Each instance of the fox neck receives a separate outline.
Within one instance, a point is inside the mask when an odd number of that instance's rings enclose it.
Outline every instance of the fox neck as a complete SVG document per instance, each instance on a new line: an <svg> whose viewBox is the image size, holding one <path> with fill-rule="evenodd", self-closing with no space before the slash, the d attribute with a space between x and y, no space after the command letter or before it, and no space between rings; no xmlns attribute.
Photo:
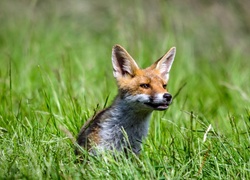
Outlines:
<svg viewBox="0 0 250 180"><path fill-rule="evenodd" d="M128 101L123 96L119 96L119 94L114 101L111 107L112 107L114 115L119 118L124 119L126 116L126 119L132 123L138 122L142 121L142 122L148 119L149 119L150 116L153 110L149 109L145 109L140 107L140 106L141 105L136 102L132 102ZM130 123L128 122L123 122L126 123Z"/></svg>
<svg viewBox="0 0 250 180"><path fill-rule="evenodd" d="M101 124L102 128L101 134L102 140L102 146L110 149L114 148L121 151L124 147L128 147L128 141L129 145L135 153L139 153L142 139L147 135L148 131L149 121L152 111L150 110L140 110L136 103L128 102L120 98L122 97L117 96L112 106L108 109L109 113L109 118ZM127 140L123 137L126 132ZM111 143L113 147L109 147Z"/></svg>

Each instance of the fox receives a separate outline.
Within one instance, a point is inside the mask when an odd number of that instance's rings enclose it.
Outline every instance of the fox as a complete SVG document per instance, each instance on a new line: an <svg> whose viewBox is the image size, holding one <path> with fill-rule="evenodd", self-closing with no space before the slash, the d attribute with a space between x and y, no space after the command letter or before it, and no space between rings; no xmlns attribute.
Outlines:
<svg viewBox="0 0 250 180"><path fill-rule="evenodd" d="M172 101L172 95L167 90L167 86L169 78L169 73L176 54L176 48L172 47L169 51L150 66L144 69L139 68L136 62L126 50L119 44L113 46L112 51L112 55L113 75L116 80L118 88L118 93L110 106L98 112L83 125L77 137L76 142L80 147L94 154L98 151L105 151L132 152L138 155L140 154L142 141L144 140L148 133L150 117L154 110L162 111L168 109ZM81 152L77 147L75 153L80 156Z"/></svg>

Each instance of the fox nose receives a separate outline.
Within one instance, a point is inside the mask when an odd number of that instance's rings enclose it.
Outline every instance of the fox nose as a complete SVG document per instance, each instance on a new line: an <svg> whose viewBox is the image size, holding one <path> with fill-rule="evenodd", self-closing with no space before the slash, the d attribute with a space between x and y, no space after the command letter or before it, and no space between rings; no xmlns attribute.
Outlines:
<svg viewBox="0 0 250 180"><path fill-rule="evenodd" d="M171 102L172 98L172 95L168 93L165 93L163 96L163 97L167 102Z"/></svg>

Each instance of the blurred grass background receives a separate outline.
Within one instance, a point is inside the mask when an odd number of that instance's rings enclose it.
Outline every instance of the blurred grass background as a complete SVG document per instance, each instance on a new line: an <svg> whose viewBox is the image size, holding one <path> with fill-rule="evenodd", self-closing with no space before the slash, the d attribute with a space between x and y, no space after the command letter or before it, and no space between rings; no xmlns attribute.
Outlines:
<svg viewBox="0 0 250 180"><path fill-rule="evenodd" d="M172 46L177 46L177 55L172 69L168 88L174 95L185 82L186 84L167 113L155 112L152 118L149 137L145 144L145 148L141 160L145 169L129 169L125 177L146 177L150 178L169 177L191 177L198 172L199 177L228 178L249 177L249 152L249 114L250 90L249 84L250 10L250 1L217 0L207 1L190 0L186 1L151 0L105 1L82 1L22 0L18 1L1 0L0 5L0 129L2 177L13 177L74 178L75 171L79 176L83 174L94 177L101 176L106 177L101 170L92 174L84 171L77 165L72 165L74 157L72 145L59 130L58 125L64 125L76 136L81 126L93 113L98 104L100 109L104 106L107 98L109 105L117 91L112 73L111 56L111 49L114 44L120 44L127 49L141 67L147 67L165 53ZM231 155L238 164L231 169L224 168L234 164L226 164L212 170L218 164L211 162L206 167L201 160L193 161L198 166L205 169L203 175L198 168L193 168L193 174L189 168L179 171L183 164L190 165L190 158L194 158L195 150L201 146L199 142L202 138L210 123L220 142L232 143L227 151L234 155L234 147L240 156ZM212 139L206 148L218 150L210 156L223 158L219 163L227 162L224 155L220 156L220 148ZM159 171L156 165L169 166L175 171L167 169ZM178 157L173 155L177 148L182 150ZM193 128L203 132L192 135ZM32 176L29 171L30 166L35 169ZM159 148L166 150L166 154L159 152ZM153 167L151 173L146 170ZM181 159L188 154L189 158ZM235 170L239 166L242 170ZM101 161L98 165L103 166ZM221 177L219 173L224 172ZM46 161L41 157L45 156Z"/></svg>

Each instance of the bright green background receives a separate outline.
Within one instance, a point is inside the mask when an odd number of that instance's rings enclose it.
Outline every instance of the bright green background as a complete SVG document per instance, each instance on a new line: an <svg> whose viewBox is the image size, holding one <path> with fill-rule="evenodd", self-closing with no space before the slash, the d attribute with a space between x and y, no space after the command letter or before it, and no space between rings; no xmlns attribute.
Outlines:
<svg viewBox="0 0 250 180"><path fill-rule="evenodd" d="M187 179L191 178L218 179L250 179L250 88L249 84L250 76L249 50L250 44L250 1L200 1L196 0L180 1L147 0L141 1L114 1L110 0L82 1L22 0L18 1L2 0L0 4L0 170L0 178L31 179L93 179L97 178L124 179ZM148 136L143 145L143 149L140 157L131 156L127 158L122 155L115 160L112 156L102 157L90 157L87 164L75 163L74 145L58 127L65 126L75 137L84 122L93 115L95 110L110 104L117 91L111 64L111 49L114 44L120 44L127 49L141 67L147 67L175 45L177 49L177 54L172 68L168 89L173 95L186 83L167 112L154 112Z"/></svg>

